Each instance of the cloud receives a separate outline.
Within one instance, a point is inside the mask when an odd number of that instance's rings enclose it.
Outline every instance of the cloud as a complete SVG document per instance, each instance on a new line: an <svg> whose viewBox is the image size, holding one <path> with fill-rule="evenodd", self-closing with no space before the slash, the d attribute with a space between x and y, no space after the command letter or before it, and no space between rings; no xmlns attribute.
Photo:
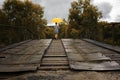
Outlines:
<svg viewBox="0 0 120 80"><path fill-rule="evenodd" d="M120 22L120 15L117 15L115 18L116 23L117 22Z"/></svg>
<svg viewBox="0 0 120 80"><path fill-rule="evenodd" d="M112 10L113 7L110 3L106 2L101 2L103 3L100 3L97 5L99 10L102 12L103 19L105 19L110 18L110 14Z"/></svg>
<svg viewBox="0 0 120 80"><path fill-rule="evenodd" d="M91 3L94 3L94 0L90 0Z"/></svg>
<svg viewBox="0 0 120 80"><path fill-rule="evenodd" d="M49 20L55 17L67 18L65 19L67 19L69 11L68 11L70 7L70 3L74 0L41 0L40 4L44 7L44 16L48 21L49 22L51 21Z"/></svg>
<svg viewBox="0 0 120 80"><path fill-rule="evenodd" d="M69 12L70 6L72 1L76 1L74 0L30 0L36 3L41 4L44 8L44 18L48 20L49 23L51 21L49 20L55 17L59 17L67 19ZM97 4L98 7L101 12L102 10L103 15L103 19L107 19L110 18L110 13L112 9L113 6L109 3L107 2L101 2ZM95 1L96 0L91 0L91 3L94 3Z"/></svg>
<svg viewBox="0 0 120 80"><path fill-rule="evenodd" d="M55 17L59 17L67 19L68 17L70 6L72 1L77 1L75 0L30 0L33 2L39 4L44 7L44 18L48 20L49 23L51 21L49 20ZM116 15L120 15L119 10L120 12L120 4L119 6L120 0L90 0L92 4L93 4L97 6L99 10L101 10L103 14L103 18L101 19L111 21L118 20L120 19L116 17L120 17ZM2 6L1 6L5 0L0 0L0 9ZM21 0L23 1L25 0Z"/></svg>
<svg viewBox="0 0 120 80"><path fill-rule="evenodd" d="M3 2L5 0L0 0L0 8L2 8Z"/></svg>
<svg viewBox="0 0 120 80"><path fill-rule="evenodd" d="M32 2L40 4L39 3L42 1L40 0L31 0Z"/></svg>

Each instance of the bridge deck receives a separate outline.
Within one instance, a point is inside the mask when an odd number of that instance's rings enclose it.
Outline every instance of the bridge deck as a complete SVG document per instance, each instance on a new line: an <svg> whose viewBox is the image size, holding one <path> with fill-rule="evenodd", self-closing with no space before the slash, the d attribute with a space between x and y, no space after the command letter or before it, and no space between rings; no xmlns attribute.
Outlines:
<svg viewBox="0 0 120 80"><path fill-rule="evenodd" d="M49 41L49 39L47 40L35 40L19 45L9 49L5 50L1 52L0 53L0 72L12 72L27 71L33 71L37 70L37 68L40 64L42 57L45 51L48 47L51 41L51 38Z"/></svg>
<svg viewBox="0 0 120 80"><path fill-rule="evenodd" d="M113 70L120 70L120 54L109 50L101 47L99 47L95 45L82 40L72 40L64 39L62 40L65 47L65 50L68 56L70 67L71 69L76 70L94 70L98 71Z"/></svg>
<svg viewBox="0 0 120 80"><path fill-rule="evenodd" d="M34 40L25 42L18 45L13 46L5 49L2 49L0 52L0 72L1 73L5 72L6 73L10 72L33 71L54 70L60 69L66 70L64 69L71 70L78 70L76 71L83 70L88 70L99 71L103 71L120 70L120 54L119 49L117 46L117 51L109 49L108 48L109 45L108 44L106 49L105 47L107 46L90 40L88 40L72 39L53 40L53 41L50 39L42 39L40 40ZM99 44L102 46L104 47L100 47ZM0 77L2 76L0 73L0 76Z"/></svg>

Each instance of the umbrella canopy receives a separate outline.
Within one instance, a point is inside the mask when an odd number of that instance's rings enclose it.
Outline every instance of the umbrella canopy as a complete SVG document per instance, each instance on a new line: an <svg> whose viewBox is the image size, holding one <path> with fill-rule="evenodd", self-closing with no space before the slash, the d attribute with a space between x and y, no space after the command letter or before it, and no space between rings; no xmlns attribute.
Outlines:
<svg viewBox="0 0 120 80"><path fill-rule="evenodd" d="M50 20L52 21L50 22L57 23L55 22L59 23L64 21L60 18L54 18Z"/></svg>

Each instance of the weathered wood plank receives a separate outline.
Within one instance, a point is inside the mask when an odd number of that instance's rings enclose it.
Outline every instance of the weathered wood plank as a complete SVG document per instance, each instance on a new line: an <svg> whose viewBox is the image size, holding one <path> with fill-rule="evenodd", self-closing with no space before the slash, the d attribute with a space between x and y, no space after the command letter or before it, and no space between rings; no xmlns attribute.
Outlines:
<svg viewBox="0 0 120 80"><path fill-rule="evenodd" d="M73 62L69 63L72 65L70 65L71 69L78 70L89 70L100 71L113 70L120 70L120 65L114 61L105 61L103 62Z"/></svg>
<svg viewBox="0 0 120 80"><path fill-rule="evenodd" d="M3 60L0 59L0 64L39 64L42 57L42 55L6 55L6 58L1 59Z"/></svg>
<svg viewBox="0 0 120 80"><path fill-rule="evenodd" d="M0 65L0 72L14 72L27 71L33 71L37 70L37 66L31 65Z"/></svg>
<svg viewBox="0 0 120 80"><path fill-rule="evenodd" d="M100 43L100 42L88 39L83 39L88 42L89 42L98 46L103 47L116 52L120 53L120 47L116 46L108 45L110 44Z"/></svg>
<svg viewBox="0 0 120 80"><path fill-rule="evenodd" d="M8 49L4 51L3 50L0 54L0 72L12 72L27 71L33 71L37 69L37 67L39 67L42 58L44 53L49 46L51 42L51 39L46 39L48 40L41 39L43 40L35 40L31 41L28 43L22 44L19 46L13 47L15 48Z"/></svg>
<svg viewBox="0 0 120 80"><path fill-rule="evenodd" d="M118 59L116 60L105 55L106 53L110 52L110 51L100 47L94 45L86 42L79 39L72 40L68 39L68 42L66 38L65 41L63 38L62 41L65 48L65 50L67 54L70 66L71 69L76 70L94 70L98 71L111 70L120 70L120 64L115 61L118 61ZM111 51L110 55L112 53ZM68 47L71 46L73 47Z"/></svg>
<svg viewBox="0 0 120 80"><path fill-rule="evenodd" d="M28 40L24 41L21 42L17 43L16 43L12 45L10 45L4 48L0 49L0 52L5 50L10 49L23 44L31 41L32 40Z"/></svg>

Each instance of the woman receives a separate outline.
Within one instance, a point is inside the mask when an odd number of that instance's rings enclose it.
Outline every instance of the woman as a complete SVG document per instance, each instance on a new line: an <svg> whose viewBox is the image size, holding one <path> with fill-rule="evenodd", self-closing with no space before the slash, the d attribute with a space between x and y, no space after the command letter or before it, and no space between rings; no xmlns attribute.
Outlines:
<svg viewBox="0 0 120 80"><path fill-rule="evenodd" d="M58 39L59 27L56 21L54 28L55 38L56 39Z"/></svg>

